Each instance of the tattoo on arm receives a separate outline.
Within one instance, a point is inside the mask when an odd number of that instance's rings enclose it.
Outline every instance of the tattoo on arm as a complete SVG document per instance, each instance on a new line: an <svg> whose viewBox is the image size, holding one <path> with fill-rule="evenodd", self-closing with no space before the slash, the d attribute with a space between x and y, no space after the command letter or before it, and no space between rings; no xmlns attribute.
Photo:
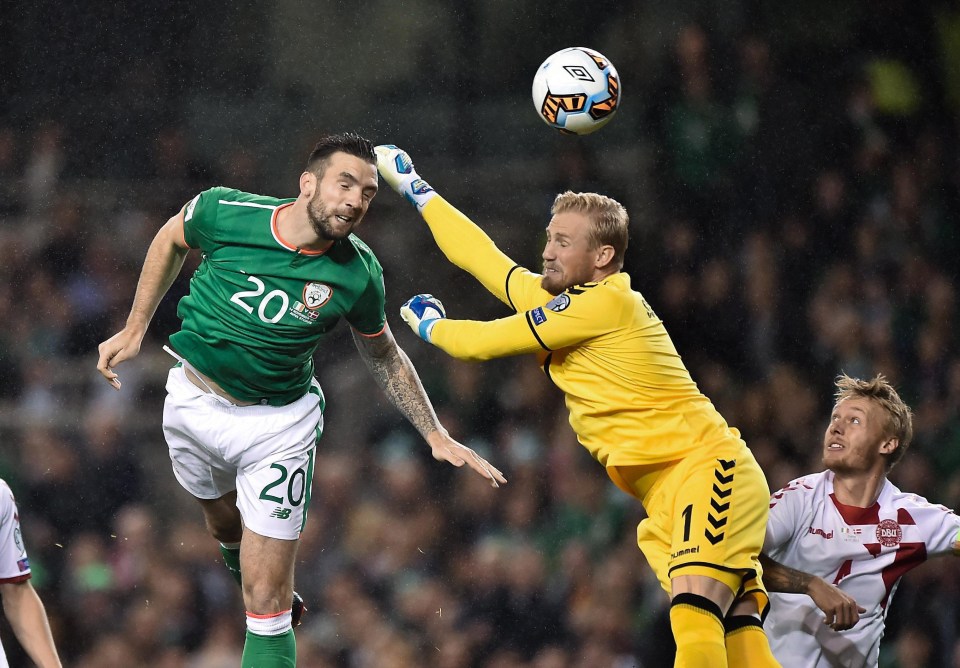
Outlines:
<svg viewBox="0 0 960 668"><path fill-rule="evenodd" d="M439 429L438 419L412 363L388 331L375 340L366 339L354 332L354 339L361 356L372 375L394 405L418 431L425 438L431 432Z"/></svg>
<svg viewBox="0 0 960 668"><path fill-rule="evenodd" d="M808 573L788 567L772 559L764 554L760 554L760 560L763 570L763 580L768 590L774 592L807 594L809 586L814 576Z"/></svg>

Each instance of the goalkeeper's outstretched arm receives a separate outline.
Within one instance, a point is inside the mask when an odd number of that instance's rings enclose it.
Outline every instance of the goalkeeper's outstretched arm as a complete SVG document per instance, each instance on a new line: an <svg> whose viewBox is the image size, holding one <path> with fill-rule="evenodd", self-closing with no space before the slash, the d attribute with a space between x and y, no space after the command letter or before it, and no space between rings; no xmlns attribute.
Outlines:
<svg viewBox="0 0 960 668"><path fill-rule="evenodd" d="M470 273L493 295L512 308L517 309L508 292L507 279L517 264L500 250L483 230L443 198L417 174L407 153L393 145L376 146L379 172L388 184L416 207L427 223L438 246L450 262Z"/></svg>
<svg viewBox="0 0 960 668"><path fill-rule="evenodd" d="M448 320L441 301L429 294L419 294L407 301L401 308L401 317L421 339L438 347L452 356L466 360L483 360L535 352L542 350L542 343L532 334L526 314L519 313L492 321L458 320ZM435 337L435 329L439 326L442 331L439 337Z"/></svg>

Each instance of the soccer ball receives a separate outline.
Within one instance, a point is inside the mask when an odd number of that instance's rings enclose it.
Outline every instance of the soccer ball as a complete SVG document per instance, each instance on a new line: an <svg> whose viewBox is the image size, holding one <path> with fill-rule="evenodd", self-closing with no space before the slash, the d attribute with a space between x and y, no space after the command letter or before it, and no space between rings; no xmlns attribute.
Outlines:
<svg viewBox="0 0 960 668"><path fill-rule="evenodd" d="M540 117L544 122L563 133L583 135L596 131L610 121L618 108L621 97L620 80L614 65L599 52L585 47L570 47L557 52L547 58L536 72L532 87L533 102Z"/></svg>

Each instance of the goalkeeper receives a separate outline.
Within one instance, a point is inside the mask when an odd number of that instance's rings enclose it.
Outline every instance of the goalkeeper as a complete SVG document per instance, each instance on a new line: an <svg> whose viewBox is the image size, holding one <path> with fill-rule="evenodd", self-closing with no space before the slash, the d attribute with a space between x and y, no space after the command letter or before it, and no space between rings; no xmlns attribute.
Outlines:
<svg viewBox="0 0 960 668"><path fill-rule="evenodd" d="M458 358L480 360L532 352L550 380L565 393L570 422L579 439L619 488L640 500L648 513L638 528L638 544L671 598L670 621L677 648L676 667L777 666L761 624L769 604L758 559L764 539L770 494L763 473L736 429L730 428L706 396L698 390L661 322L642 295L631 288L630 277L621 271L628 238L628 215L622 204L600 194L564 192L555 198L546 232L542 274L527 271L505 256L482 230L437 194L416 172L408 155L393 145L376 148L380 175L419 210L446 258L472 275L515 313L490 322L446 319L442 304L430 295L418 295L404 304L400 315L421 338Z"/></svg>

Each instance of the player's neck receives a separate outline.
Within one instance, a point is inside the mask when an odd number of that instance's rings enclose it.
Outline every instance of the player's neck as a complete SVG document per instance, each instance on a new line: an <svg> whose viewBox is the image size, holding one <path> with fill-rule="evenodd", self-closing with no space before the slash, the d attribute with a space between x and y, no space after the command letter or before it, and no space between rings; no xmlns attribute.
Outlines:
<svg viewBox="0 0 960 668"><path fill-rule="evenodd" d="M835 473L833 484L836 499L845 505L867 508L875 504L886 479L884 471L876 472L870 472L853 474L847 473Z"/></svg>
<svg viewBox="0 0 960 668"><path fill-rule="evenodd" d="M279 235L286 243L300 249L311 252L327 250L333 241L319 238L310 223L305 204L301 197L290 206L285 207L278 212L276 224Z"/></svg>
<svg viewBox="0 0 960 668"><path fill-rule="evenodd" d="M608 277L618 273L619 270L615 269L605 269L601 270L599 269L594 272L591 282L599 283Z"/></svg>

